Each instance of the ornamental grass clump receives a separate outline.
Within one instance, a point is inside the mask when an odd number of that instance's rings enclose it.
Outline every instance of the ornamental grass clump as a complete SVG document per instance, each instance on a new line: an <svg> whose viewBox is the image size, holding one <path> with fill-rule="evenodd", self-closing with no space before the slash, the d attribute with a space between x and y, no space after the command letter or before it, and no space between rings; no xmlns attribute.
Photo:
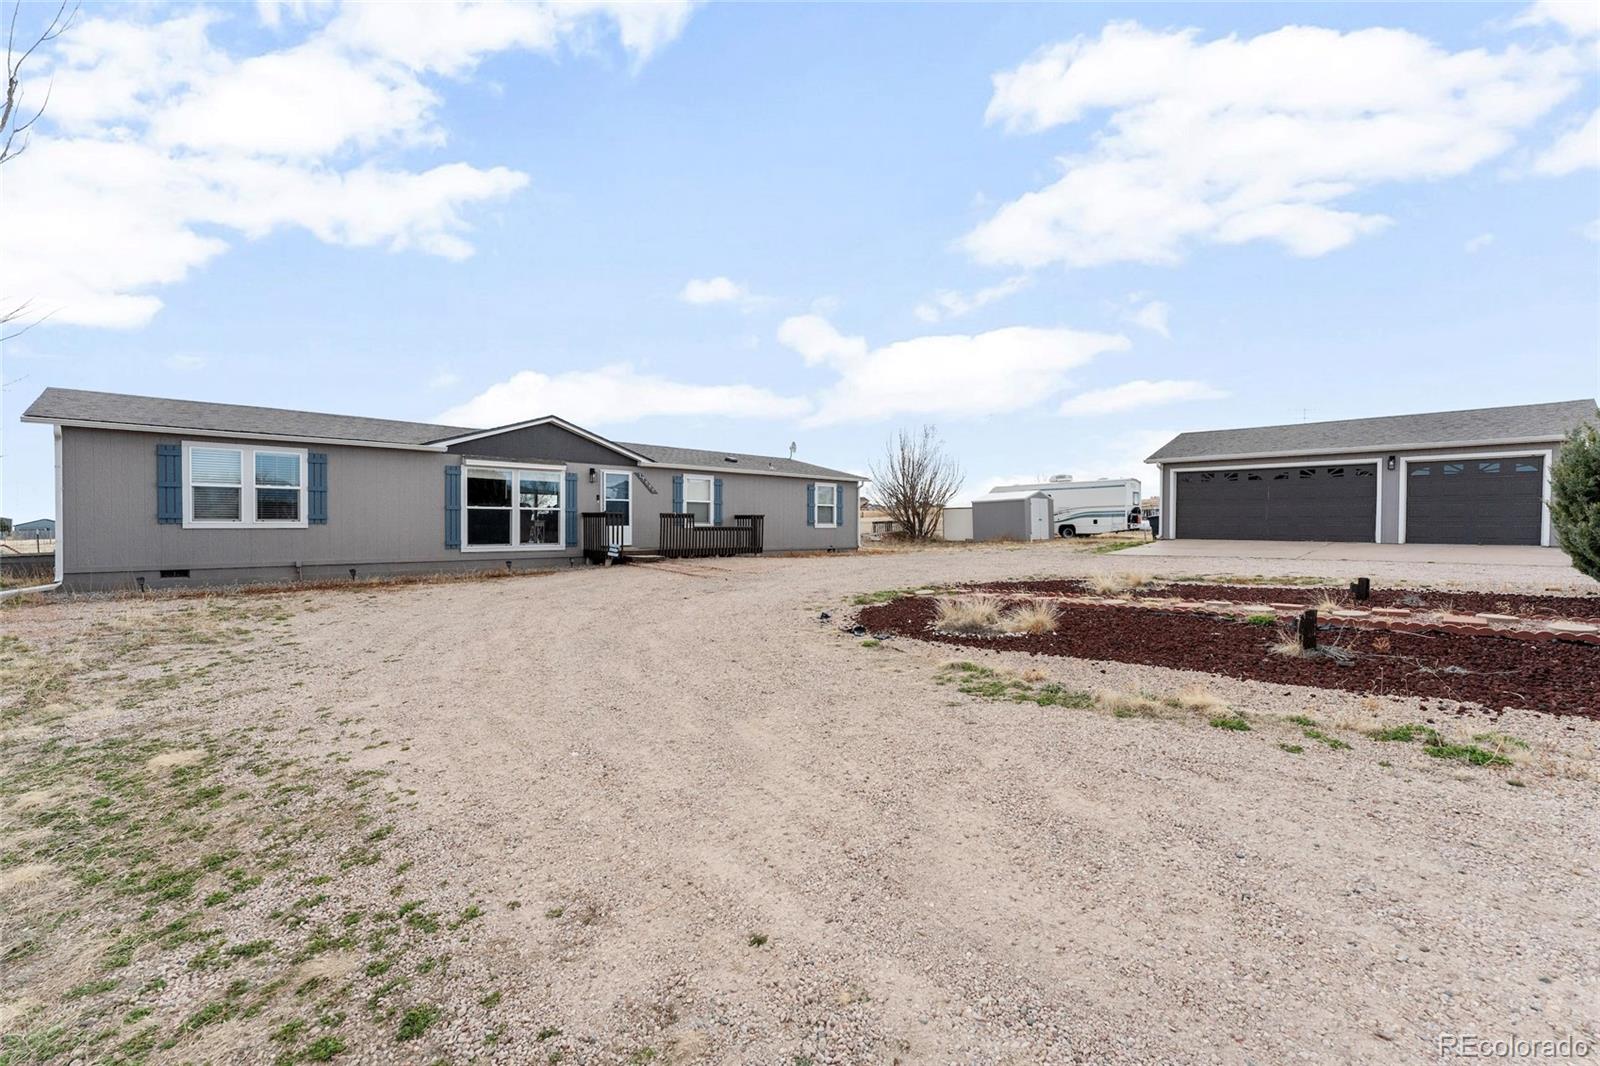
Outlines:
<svg viewBox="0 0 1600 1066"><path fill-rule="evenodd" d="M979 593L960 597L939 597L935 602L935 627L938 631L955 634L991 634L1000 630L1001 608L999 599L993 595Z"/></svg>

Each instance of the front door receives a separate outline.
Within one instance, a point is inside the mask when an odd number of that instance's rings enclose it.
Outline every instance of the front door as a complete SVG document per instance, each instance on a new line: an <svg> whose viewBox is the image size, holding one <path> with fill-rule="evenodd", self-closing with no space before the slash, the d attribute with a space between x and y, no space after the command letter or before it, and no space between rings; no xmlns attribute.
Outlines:
<svg viewBox="0 0 1600 1066"><path fill-rule="evenodd" d="M606 471L604 475L604 503L606 512L624 515L625 523L623 530L623 546L632 545L631 528L631 473Z"/></svg>

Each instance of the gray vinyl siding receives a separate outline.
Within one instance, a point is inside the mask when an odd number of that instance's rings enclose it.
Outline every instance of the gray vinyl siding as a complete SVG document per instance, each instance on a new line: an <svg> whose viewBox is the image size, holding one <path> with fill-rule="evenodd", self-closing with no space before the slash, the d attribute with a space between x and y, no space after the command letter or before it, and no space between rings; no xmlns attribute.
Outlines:
<svg viewBox="0 0 1600 1066"><path fill-rule="evenodd" d="M1379 485L1375 491L1379 502L1378 528L1380 543L1400 543L1401 479L1405 471L1404 459L1426 455L1463 456L1551 453L1552 457L1559 456L1559 446L1548 441L1523 445L1500 445L1470 448L1445 447L1399 451L1390 451L1380 446L1352 455L1323 455L1280 457L1269 456L1231 461L1163 464L1161 483L1162 507L1161 538L1166 539L1183 539L1182 498L1177 499L1175 523L1173 519L1173 473L1188 470L1206 470L1239 469L1252 466L1309 467L1332 465L1357 465L1359 460L1377 457ZM1384 468L1390 454L1396 457L1396 465L1393 471Z"/></svg>
<svg viewBox="0 0 1600 1066"><path fill-rule="evenodd" d="M674 475L720 477L723 482L723 524L732 524L735 514L764 514L764 541L767 552L841 550L858 548L858 487L854 482L816 481L795 477L711 472L651 467L637 471L656 490L653 494L640 483L639 475L634 478L633 545L644 551L658 547L660 514L671 512ZM836 528L814 527L807 525L806 488L812 483L840 485L839 498L840 523ZM602 509L597 500L599 485L590 486L580 477L580 511Z"/></svg>
<svg viewBox="0 0 1600 1066"><path fill-rule="evenodd" d="M307 446L328 456L328 523L288 529L194 529L156 521L156 443L203 439L206 443L252 445L260 441L63 427L62 562L69 588L128 587L142 576L152 588L186 581L159 579L160 570L190 569L189 583L348 576L351 566L361 574L485 569L562 567L581 563L581 546L546 550L464 551L444 547L444 467L461 462L461 455L341 445ZM804 478L724 474L724 519L747 512L765 514L765 545L770 552L856 548L857 486L841 484L841 528L820 530L806 525ZM671 509L673 473L686 472L652 467L635 471L634 546L642 550L656 545L660 513ZM633 464L608 451L608 460L591 462L587 450L580 461L565 457L565 469L577 477L578 512L600 510L600 479L588 482L589 467L633 470ZM505 443L488 438L461 446L473 457L508 452ZM499 454L508 461L551 461L551 455L535 451L527 456ZM529 448L555 447L555 437L527 441ZM556 427L556 432L584 446L591 444ZM644 488L640 476L656 489L653 494Z"/></svg>

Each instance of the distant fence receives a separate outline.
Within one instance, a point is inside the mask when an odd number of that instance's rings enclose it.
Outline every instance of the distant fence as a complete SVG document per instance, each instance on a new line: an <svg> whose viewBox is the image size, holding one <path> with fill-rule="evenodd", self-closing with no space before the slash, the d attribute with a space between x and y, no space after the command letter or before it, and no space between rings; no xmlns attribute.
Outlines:
<svg viewBox="0 0 1600 1066"><path fill-rule="evenodd" d="M691 514L669 512L660 515L659 554L671 558L727 556L761 554L763 547L764 515L734 515L730 525L713 525L697 524Z"/></svg>
<svg viewBox="0 0 1600 1066"><path fill-rule="evenodd" d="M0 552L0 587L12 587L52 581L54 577L54 552L32 553L5 552Z"/></svg>

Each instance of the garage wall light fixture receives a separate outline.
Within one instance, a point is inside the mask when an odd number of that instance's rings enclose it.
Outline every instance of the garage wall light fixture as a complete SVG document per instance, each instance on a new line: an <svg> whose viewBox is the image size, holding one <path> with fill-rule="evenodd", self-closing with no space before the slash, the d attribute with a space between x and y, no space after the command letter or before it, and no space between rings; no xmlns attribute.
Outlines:
<svg viewBox="0 0 1600 1066"><path fill-rule="evenodd" d="M589 483L593 484L596 480L597 474L596 468L592 467L588 469L587 479Z"/></svg>
<svg viewBox="0 0 1600 1066"><path fill-rule="evenodd" d="M1393 471L1396 469L1396 464L1397 460L1395 455L1388 455L1386 462L1386 470Z"/></svg>

